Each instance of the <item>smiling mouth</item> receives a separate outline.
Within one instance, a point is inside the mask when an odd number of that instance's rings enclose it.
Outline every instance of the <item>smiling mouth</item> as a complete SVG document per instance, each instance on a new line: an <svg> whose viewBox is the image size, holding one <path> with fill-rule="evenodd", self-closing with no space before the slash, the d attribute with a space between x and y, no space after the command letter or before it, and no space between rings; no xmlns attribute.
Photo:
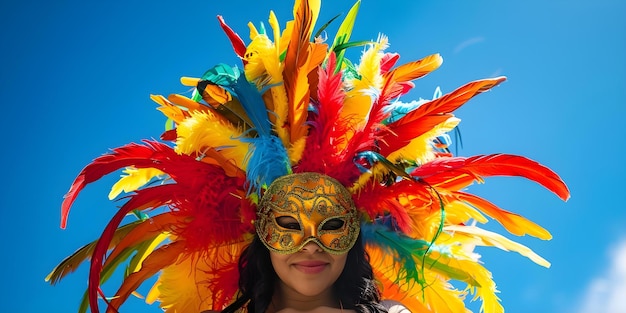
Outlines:
<svg viewBox="0 0 626 313"><path fill-rule="evenodd" d="M321 272L325 270L328 264L329 263L314 261L307 261L303 262L299 262L294 264L293 266L298 270L306 274L316 274Z"/></svg>

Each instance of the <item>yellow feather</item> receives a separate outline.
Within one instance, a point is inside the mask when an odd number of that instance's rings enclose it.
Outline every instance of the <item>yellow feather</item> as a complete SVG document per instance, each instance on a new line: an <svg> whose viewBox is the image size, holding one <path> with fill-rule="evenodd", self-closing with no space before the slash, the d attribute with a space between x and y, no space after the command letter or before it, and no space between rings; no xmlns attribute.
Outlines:
<svg viewBox="0 0 626 313"><path fill-rule="evenodd" d="M471 219L473 219L480 223L487 223L488 219L475 208L462 201L453 201L446 204L445 208L446 224L455 225L463 223L467 223Z"/></svg>
<svg viewBox="0 0 626 313"><path fill-rule="evenodd" d="M250 31L249 36L251 40L252 40L258 36L259 34L258 30L256 28L252 22L249 22L248 25Z"/></svg>
<svg viewBox="0 0 626 313"><path fill-rule="evenodd" d="M383 54L383 50L387 48L388 44L387 37L381 34L376 43L369 45L367 50L363 54L361 58L360 63L357 67L357 71L361 77L350 80L346 80L346 85L348 90L342 113L342 117L355 116L357 120L364 120L371 107L372 101L371 96L372 92L379 92L383 85L383 78L380 72L380 64Z"/></svg>
<svg viewBox="0 0 626 313"><path fill-rule="evenodd" d="M286 124L288 120L288 100L286 91L284 85L280 84L271 88L270 90L274 107L274 114L270 114L270 118L275 125L274 129L285 147L290 147L290 134L288 125Z"/></svg>
<svg viewBox="0 0 626 313"><path fill-rule="evenodd" d="M474 299L475 300L479 298L482 300L481 311L484 309L484 313L503 313L504 309L498 300L500 300L496 295L497 291L495 283L492 278L492 274L480 264L479 264L477 260L472 258L462 258L461 246L451 246L454 257L450 257L440 256L439 253L435 251L431 252L430 257L440 263L445 264L452 268L458 269L466 273L470 273L477 284L477 286L468 285L468 289L476 292ZM455 252L454 248L458 249Z"/></svg>
<svg viewBox="0 0 626 313"><path fill-rule="evenodd" d="M163 270L157 282L149 293L146 302L157 300L161 302L160 307L169 313L184 312L199 312L212 309L211 303L207 303L206 293L208 292L206 283L210 277L207 273L209 269L205 261L196 253L191 255L181 256L177 262Z"/></svg>
<svg viewBox="0 0 626 313"><path fill-rule="evenodd" d="M313 29L315 28L315 24L318 18L321 6L321 0L305 0L308 1L312 16L311 17L312 22L310 27L309 34L309 38L312 33ZM296 6L294 6L294 13L296 10Z"/></svg>
<svg viewBox="0 0 626 313"><path fill-rule="evenodd" d="M453 225L444 226L444 230L450 232L454 232L455 239L463 242L481 246L491 246L496 247L505 251L511 251L516 252L528 258L539 265L549 268L551 264L546 260L534 252L529 248L523 245L513 241L499 234L473 226Z"/></svg>
<svg viewBox="0 0 626 313"><path fill-rule="evenodd" d="M177 123L180 123L185 117L183 110L170 102L164 97L160 95L151 95L150 98L161 106L156 108L163 113L167 117Z"/></svg>
<svg viewBox="0 0 626 313"><path fill-rule="evenodd" d="M281 54L286 51L290 43L291 38L294 27L294 21L292 20L287 22L285 27L279 40L277 43L277 45Z"/></svg>
<svg viewBox="0 0 626 313"><path fill-rule="evenodd" d="M466 293L456 289L450 284L446 278L430 270L425 270L424 272L427 286L423 291L423 295L419 295L418 296L423 296L427 305L433 312L442 313L472 312L465 307L465 303L462 301L466 298ZM416 285L415 289L419 289Z"/></svg>
<svg viewBox="0 0 626 313"><path fill-rule="evenodd" d="M128 193L136 190L148 183L152 178L163 175L167 175L165 173L157 169L151 168L142 168L128 167L123 170L124 175L121 175L121 177L112 187L108 197L111 200L117 197L122 192Z"/></svg>
<svg viewBox="0 0 626 313"><path fill-rule="evenodd" d="M215 290L207 283L216 277L214 273L236 261L237 257L250 241L240 243L211 250L189 254L179 257L178 261L163 270L157 281L152 287L146 298L146 302L151 304L160 300L160 307L164 309L166 313L193 312L201 312L207 310L222 310L213 303L215 297L224 296L231 299L234 295L222 295L220 290Z"/></svg>
<svg viewBox="0 0 626 313"><path fill-rule="evenodd" d="M465 292L457 290L448 282L448 278L430 269L428 266L424 267L423 278L425 283L423 287L417 283L404 283L398 280L398 273L401 265L396 262L393 255L372 246L367 246L367 250L370 257L370 262L375 270L376 280L383 282L382 296L386 299L393 299L399 301L404 305L412 312L429 312L446 313L469 312L465 307L463 300L466 296ZM421 264L421 258L416 258L417 264Z"/></svg>
<svg viewBox="0 0 626 313"><path fill-rule="evenodd" d="M364 52L361 58L360 63L357 68L357 70L361 76L360 80L355 81L354 85L355 89L366 89L373 88L380 90L383 84L383 78L380 72L380 64L384 51L388 46L388 40L386 36L380 35L376 43L370 45L368 49Z"/></svg>
<svg viewBox="0 0 626 313"><path fill-rule="evenodd" d="M436 137L444 134L450 131L460 123L460 119L451 116L449 119L433 128L433 129L410 141L408 145L394 152L390 153L387 157L390 161L407 160L414 160L419 164L423 164L434 159L435 157L432 146L432 139Z"/></svg>
<svg viewBox="0 0 626 313"><path fill-rule="evenodd" d="M269 23L272 29L274 38L274 43L277 49L278 54L279 56L281 52L280 47L280 26L277 18L274 12L275 11L270 10Z"/></svg>
<svg viewBox="0 0 626 313"><path fill-rule="evenodd" d="M349 186L348 190L353 194L358 194L359 190L366 186L370 180L380 181L384 177L382 176L390 171L383 165L377 162L370 170L361 174L358 179L354 182L352 186Z"/></svg>
<svg viewBox="0 0 626 313"><path fill-rule="evenodd" d="M281 41L279 23L273 11L270 11L269 23L272 28L275 41L273 44L266 35L257 33L256 37L251 38L252 40L246 51L246 61L245 72L247 80L256 82L260 89L268 85L272 86L269 91L272 99L273 108L267 108L273 110L273 114L269 115L270 119L275 126L275 130L278 136L286 147L289 147L290 141L289 129L286 124L288 119L288 100L286 91L283 82L283 78L282 73L285 66L280 61L281 50L280 45ZM254 27L251 23L249 26Z"/></svg>
<svg viewBox="0 0 626 313"><path fill-rule="evenodd" d="M194 87L196 87L199 81L200 83L201 79L197 78L187 77L181 77L180 80L181 84L185 86Z"/></svg>
<svg viewBox="0 0 626 313"><path fill-rule="evenodd" d="M241 130L233 126L229 123L224 123L220 118L209 112L192 112L190 118L186 119L178 125L177 132L178 137L176 143L175 151L179 153L191 155L198 154L202 154L207 148L214 148L220 152L226 159L231 160L239 167L243 169L245 157L249 148L247 144L235 139L242 134Z"/></svg>
<svg viewBox="0 0 626 313"><path fill-rule="evenodd" d="M245 66L245 73L247 80L257 83L258 87L262 88L268 85L274 85L282 82L282 64L280 63L278 51L273 42L265 35L261 34L254 38L247 48L244 60L247 62Z"/></svg>
<svg viewBox="0 0 626 313"><path fill-rule="evenodd" d="M162 233L153 238L149 246L143 253L139 258L140 258L135 267L129 269L131 273L137 272L141 269L141 265L148 255L154 251L158 246L160 244L167 239L168 239L169 235L168 233Z"/></svg>
<svg viewBox="0 0 626 313"><path fill-rule="evenodd" d="M282 84L283 80L282 72L284 69L284 64L280 63L280 67L276 69L270 69L272 74L276 70L280 71L274 75L280 76L280 83L270 89L273 104L274 114L270 114L270 118L274 124L275 131L285 147L289 147L290 143L290 132L287 124L288 118L288 99L284 84ZM285 40L281 37L279 21L273 11L270 10L269 23L273 31L274 41L274 51L276 60L280 60L280 56L286 47L282 46L281 45L283 41L289 41L289 39Z"/></svg>
<svg viewBox="0 0 626 313"><path fill-rule="evenodd" d="M145 298L145 302L150 305L157 301L161 294L160 295L159 289L161 284L161 280L159 278L153 285L149 291Z"/></svg>
<svg viewBox="0 0 626 313"><path fill-rule="evenodd" d="M288 155L290 159L291 164L297 164L300 160L304 151L306 143L306 138L303 137L298 140L297 141L292 143L288 150Z"/></svg>

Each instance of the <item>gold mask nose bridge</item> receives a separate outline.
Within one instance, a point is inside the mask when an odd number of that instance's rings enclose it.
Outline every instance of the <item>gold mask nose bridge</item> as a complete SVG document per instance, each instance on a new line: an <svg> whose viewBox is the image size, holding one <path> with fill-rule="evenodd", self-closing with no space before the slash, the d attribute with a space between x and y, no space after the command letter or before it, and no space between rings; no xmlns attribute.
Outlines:
<svg viewBox="0 0 626 313"><path fill-rule="evenodd" d="M320 225L316 225L313 223L305 223L305 225L302 225L304 238L306 238L305 241L309 239L310 237L319 238L319 233L318 229Z"/></svg>

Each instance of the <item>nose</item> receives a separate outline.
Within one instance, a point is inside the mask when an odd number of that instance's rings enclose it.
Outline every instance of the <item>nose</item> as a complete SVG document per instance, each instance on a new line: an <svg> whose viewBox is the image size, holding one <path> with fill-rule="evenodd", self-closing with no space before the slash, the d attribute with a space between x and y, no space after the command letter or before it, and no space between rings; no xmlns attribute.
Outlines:
<svg viewBox="0 0 626 313"><path fill-rule="evenodd" d="M310 253L322 252L322 249L317 242L313 241L309 241L302 247L301 251L305 252Z"/></svg>

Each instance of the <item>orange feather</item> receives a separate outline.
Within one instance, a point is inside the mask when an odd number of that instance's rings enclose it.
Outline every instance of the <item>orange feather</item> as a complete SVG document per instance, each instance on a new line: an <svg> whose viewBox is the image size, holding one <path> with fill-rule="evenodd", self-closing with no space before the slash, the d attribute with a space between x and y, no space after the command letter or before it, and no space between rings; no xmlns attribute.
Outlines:
<svg viewBox="0 0 626 313"><path fill-rule="evenodd" d="M462 192L455 192L454 194L461 200L466 202L496 220L506 229L512 234L519 236L530 235L544 240L548 240L552 238L551 234L547 230L533 222L520 215L507 211L501 209L492 203L478 196Z"/></svg>
<svg viewBox="0 0 626 313"><path fill-rule="evenodd" d="M186 246L184 241L177 241L170 244L160 247L149 255L143 262L140 270L129 275L123 282L107 309L107 313L117 313L117 309L123 304L130 295L133 292L146 280L168 266L175 263L178 259L185 251Z"/></svg>
<svg viewBox="0 0 626 313"><path fill-rule="evenodd" d="M471 82L461 87L450 93L429 102L425 103L416 109L410 112L395 122L388 124L387 129L381 136L386 145L381 146L381 155L387 155L405 146L414 138L424 133L444 121L451 116L450 114L478 94L488 90L504 81L505 77L497 77L499 78L480 80Z"/></svg>
<svg viewBox="0 0 626 313"><path fill-rule="evenodd" d="M294 11L294 20L290 41L284 61L285 66L283 74L284 84L288 98L289 108L290 140L292 144L306 135L306 127L303 126L307 118L307 110L309 99L308 72L310 55L313 49L313 45L310 40L317 17L319 8L319 0L300 0L295 2Z"/></svg>
<svg viewBox="0 0 626 313"><path fill-rule="evenodd" d="M420 78L437 69L441 65L443 61L442 57L438 54L434 54L426 57L420 60L401 65L394 69L384 75L384 78L387 79L393 77L396 82L403 82L410 81L415 79Z"/></svg>
<svg viewBox="0 0 626 313"><path fill-rule="evenodd" d="M170 231L172 226L177 224L177 218L172 213L168 212L167 213L159 214L141 222L123 237L117 244L108 256L102 268L106 268L109 264L112 261L126 249L147 240L152 239L162 233Z"/></svg>

